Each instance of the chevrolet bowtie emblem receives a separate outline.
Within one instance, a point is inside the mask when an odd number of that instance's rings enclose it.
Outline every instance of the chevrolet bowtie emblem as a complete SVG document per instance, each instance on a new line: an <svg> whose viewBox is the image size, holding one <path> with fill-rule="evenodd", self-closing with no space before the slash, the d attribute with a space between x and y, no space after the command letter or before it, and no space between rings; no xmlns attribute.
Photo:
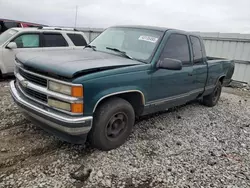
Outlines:
<svg viewBox="0 0 250 188"><path fill-rule="evenodd" d="M24 80L21 80L20 82L23 87L27 87L28 85L28 81Z"/></svg>

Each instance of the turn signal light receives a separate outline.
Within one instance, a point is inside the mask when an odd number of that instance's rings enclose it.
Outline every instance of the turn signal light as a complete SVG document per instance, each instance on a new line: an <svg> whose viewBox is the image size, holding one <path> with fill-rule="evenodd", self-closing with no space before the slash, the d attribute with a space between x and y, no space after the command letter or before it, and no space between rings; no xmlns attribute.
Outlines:
<svg viewBox="0 0 250 188"><path fill-rule="evenodd" d="M75 103L71 104L71 112L74 113L83 113L84 109L84 104L80 103Z"/></svg>

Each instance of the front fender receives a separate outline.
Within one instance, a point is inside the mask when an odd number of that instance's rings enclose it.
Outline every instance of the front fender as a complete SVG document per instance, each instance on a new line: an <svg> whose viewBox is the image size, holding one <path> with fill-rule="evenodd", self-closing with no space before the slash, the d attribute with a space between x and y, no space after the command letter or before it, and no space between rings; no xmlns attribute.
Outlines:
<svg viewBox="0 0 250 188"><path fill-rule="evenodd" d="M102 91L93 97L92 110L93 113L96 109L99 103L106 98L111 97L109 96L114 96L125 93L129 93L133 92L138 93L141 95L142 100L142 104L145 105L146 101L145 91L142 90L142 89L135 86L129 86L125 87L122 87L110 88L106 90Z"/></svg>
<svg viewBox="0 0 250 188"><path fill-rule="evenodd" d="M129 92L138 92L142 97L142 102L144 105L147 101L148 96L147 95L150 90L151 86L151 76L148 70L151 65L142 65L140 66L134 66L123 68L119 68L111 70L104 71L98 72L93 74L94 79L84 80L78 78L74 83L82 83L84 87L84 114L88 115L92 115L100 101L101 101L107 97ZM120 72L125 71L127 72Z"/></svg>

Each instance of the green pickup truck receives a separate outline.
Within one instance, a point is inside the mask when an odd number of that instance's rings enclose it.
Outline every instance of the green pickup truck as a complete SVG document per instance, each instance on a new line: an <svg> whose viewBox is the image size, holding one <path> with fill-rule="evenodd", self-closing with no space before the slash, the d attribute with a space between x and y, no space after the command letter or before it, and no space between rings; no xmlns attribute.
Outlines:
<svg viewBox="0 0 250 188"><path fill-rule="evenodd" d="M10 81L10 89L13 99L28 119L50 132L72 143L84 143L87 139L92 146L104 150L110 150L118 147L124 143L130 134L136 119L134 118L184 104L191 100L200 99L207 106L211 107L217 104L220 97L222 86L230 83L234 70L234 62L230 60L210 58L206 56L204 45L201 38L191 33L167 28L143 26L115 26L107 29L83 49L64 51L20 53L16 55L15 81Z"/></svg>

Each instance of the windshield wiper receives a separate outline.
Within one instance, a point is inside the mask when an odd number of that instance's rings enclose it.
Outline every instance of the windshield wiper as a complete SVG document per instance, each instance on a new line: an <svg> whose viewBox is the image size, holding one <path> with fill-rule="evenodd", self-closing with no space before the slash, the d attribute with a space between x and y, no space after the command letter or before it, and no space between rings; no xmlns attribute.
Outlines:
<svg viewBox="0 0 250 188"><path fill-rule="evenodd" d="M84 47L86 48L90 48L94 50L95 52L96 50L96 46L90 45L89 44Z"/></svg>
<svg viewBox="0 0 250 188"><path fill-rule="evenodd" d="M107 47L105 48L113 51L118 52L124 56L124 57L134 60L134 58L130 56L124 51L122 51L116 48Z"/></svg>

